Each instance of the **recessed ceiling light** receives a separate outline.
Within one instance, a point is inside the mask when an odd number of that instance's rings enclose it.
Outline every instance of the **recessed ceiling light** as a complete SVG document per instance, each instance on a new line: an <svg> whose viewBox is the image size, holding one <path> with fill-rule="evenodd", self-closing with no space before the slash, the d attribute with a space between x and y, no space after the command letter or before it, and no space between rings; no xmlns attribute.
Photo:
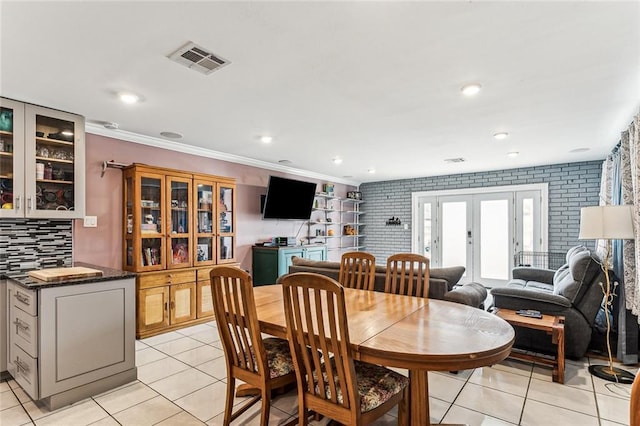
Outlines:
<svg viewBox="0 0 640 426"><path fill-rule="evenodd" d="M260 141L266 144L268 144L272 142L274 137L265 135L260 138Z"/></svg>
<svg viewBox="0 0 640 426"><path fill-rule="evenodd" d="M164 131L160 133L160 135L166 138L175 139L179 139L183 138L183 135L179 133L167 131Z"/></svg>
<svg viewBox="0 0 640 426"><path fill-rule="evenodd" d="M133 104L137 103L140 99L140 96L130 92L120 92L118 96L121 101L127 104Z"/></svg>
<svg viewBox="0 0 640 426"><path fill-rule="evenodd" d="M571 153L579 153L586 152L590 150L590 148L582 147L584 148L578 148L568 151Z"/></svg>
<svg viewBox="0 0 640 426"><path fill-rule="evenodd" d="M368 168L368 173L372 174L375 173L376 170L374 168L370 168L369 170Z"/></svg>
<svg viewBox="0 0 640 426"><path fill-rule="evenodd" d="M512 152L508 152L507 155L509 157L517 157L519 154L519 152L513 151Z"/></svg>
<svg viewBox="0 0 640 426"><path fill-rule="evenodd" d="M461 92L466 96L473 96L480 92L482 86L481 85L477 83L472 83L474 84L469 84L464 86L461 88Z"/></svg>
<svg viewBox="0 0 640 426"><path fill-rule="evenodd" d="M509 135L509 133L505 132L497 132L499 133L494 133L493 136L495 139L500 140L506 139Z"/></svg>
<svg viewBox="0 0 640 426"><path fill-rule="evenodd" d="M332 159L333 163L337 165L342 163L342 158L338 157L336 157Z"/></svg>

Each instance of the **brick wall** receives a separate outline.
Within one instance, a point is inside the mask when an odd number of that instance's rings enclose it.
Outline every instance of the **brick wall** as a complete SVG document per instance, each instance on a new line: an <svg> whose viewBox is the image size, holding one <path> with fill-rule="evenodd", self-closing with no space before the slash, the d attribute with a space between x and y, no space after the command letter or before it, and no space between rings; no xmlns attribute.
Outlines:
<svg viewBox="0 0 640 426"><path fill-rule="evenodd" d="M549 252L563 252L577 244L594 245L588 241L578 241L580 213L580 206L598 205L602 161L588 161L590 162L568 163L495 171L367 183L360 186L365 202L361 209L367 213L362 216L363 232L367 251L375 255L380 264L386 262L386 258L395 252L411 252L411 193L416 192L541 183L548 183L549 204L548 233ZM406 230L401 226L385 226L385 221L393 216L400 219L403 225L408 224L410 229Z"/></svg>

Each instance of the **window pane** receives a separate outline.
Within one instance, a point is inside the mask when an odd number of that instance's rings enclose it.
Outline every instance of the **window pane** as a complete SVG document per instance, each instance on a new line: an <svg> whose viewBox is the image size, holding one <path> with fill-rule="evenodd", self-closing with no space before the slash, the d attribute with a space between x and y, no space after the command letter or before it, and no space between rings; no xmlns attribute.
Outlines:
<svg viewBox="0 0 640 426"><path fill-rule="evenodd" d="M443 202L442 207L442 266L445 267L462 265L467 266L466 250L467 240L466 234L467 232L467 202Z"/></svg>
<svg viewBox="0 0 640 426"><path fill-rule="evenodd" d="M533 198L526 198L522 200L522 234L522 251L535 251L534 244L534 231L533 202Z"/></svg>
<svg viewBox="0 0 640 426"><path fill-rule="evenodd" d="M481 217L480 231L481 233L480 266L481 278L492 279L505 280L509 278L509 231L508 200L491 200L489 201L481 201L480 211Z"/></svg>
<svg viewBox="0 0 640 426"><path fill-rule="evenodd" d="M423 206L424 223L423 226L424 248L424 256L431 259L432 230L431 228L432 222L431 203L424 203Z"/></svg>

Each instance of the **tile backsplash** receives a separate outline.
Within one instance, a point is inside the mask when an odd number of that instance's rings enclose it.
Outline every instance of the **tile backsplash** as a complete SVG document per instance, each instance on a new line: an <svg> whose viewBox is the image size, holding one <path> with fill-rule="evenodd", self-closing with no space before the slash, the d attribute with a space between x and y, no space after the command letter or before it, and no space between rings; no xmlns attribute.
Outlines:
<svg viewBox="0 0 640 426"><path fill-rule="evenodd" d="M29 270L48 267L72 266L72 233L73 225L71 220L29 219L0 219L0 274L13 276L26 274Z"/></svg>

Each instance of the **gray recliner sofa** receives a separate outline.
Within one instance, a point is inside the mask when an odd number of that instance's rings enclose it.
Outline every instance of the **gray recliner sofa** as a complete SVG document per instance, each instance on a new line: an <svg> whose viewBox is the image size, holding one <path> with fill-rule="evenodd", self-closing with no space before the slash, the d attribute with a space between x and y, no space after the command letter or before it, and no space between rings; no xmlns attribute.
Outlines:
<svg viewBox="0 0 640 426"><path fill-rule="evenodd" d="M545 314L565 316L565 356L575 359L583 357L589 345L595 319L603 299L603 291L600 284L605 282L605 277L600 265L601 261L597 254L582 246L576 246L567 251L565 264L556 271L527 267L518 267L513 269L513 279L504 287L491 289L495 307L517 310L522 309L533 309ZM556 352L548 336L543 332L517 327L515 347L545 353Z"/></svg>

